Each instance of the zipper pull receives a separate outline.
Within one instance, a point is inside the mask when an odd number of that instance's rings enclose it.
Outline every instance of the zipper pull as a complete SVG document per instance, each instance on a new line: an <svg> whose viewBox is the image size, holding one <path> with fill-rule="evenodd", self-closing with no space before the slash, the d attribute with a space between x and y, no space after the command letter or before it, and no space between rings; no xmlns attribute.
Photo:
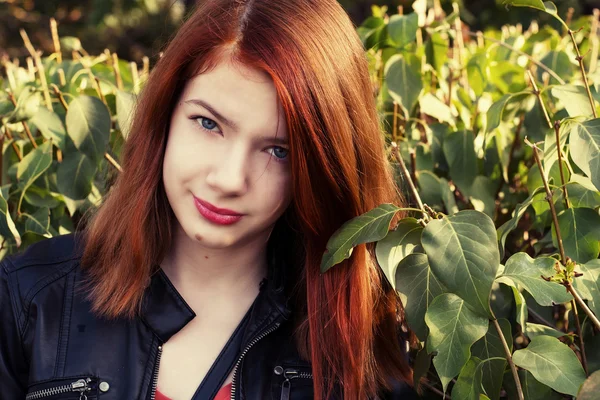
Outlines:
<svg viewBox="0 0 600 400"><path fill-rule="evenodd" d="M90 377L86 379L80 379L75 382L72 383L71 386L72 391L78 392L82 392L80 394L79 400L87 400L87 396L86 396L85 392L89 391L88 383L91 382L91 381Z"/></svg>
<svg viewBox="0 0 600 400"><path fill-rule="evenodd" d="M286 379L282 383L282 388L281 393L280 400L290 400L291 384L290 380L299 372L294 369L288 368L284 370L282 366L276 366L273 372L277 375L282 375Z"/></svg>

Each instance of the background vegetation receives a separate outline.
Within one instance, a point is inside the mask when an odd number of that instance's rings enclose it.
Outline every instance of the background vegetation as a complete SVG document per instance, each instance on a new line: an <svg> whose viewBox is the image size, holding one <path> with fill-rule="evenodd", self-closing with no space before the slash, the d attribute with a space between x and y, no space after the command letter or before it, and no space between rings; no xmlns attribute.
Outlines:
<svg viewBox="0 0 600 400"><path fill-rule="evenodd" d="M588 6L582 3L571 9L538 0L510 0L472 15L478 5L419 0L401 7L373 6L356 27L365 47L390 158L412 206L402 210L387 203L347 223L331 238L321 266L323 273L350 256L352 247L376 241L378 263L403 300L409 325L420 342L411 352L416 384L424 398L483 399L594 399L600 382L600 213L600 121L597 117L600 94L598 11L580 15ZM31 31L16 23L18 43L5 48L0 79L0 166L0 257L47 237L74 231L84 214L94 209L119 171L120 147L127 138L130 113L162 41L174 30L190 4L155 1L75 2L60 10L49 5L41 13L30 12L33 1L5 1L3 10L33 23ZM133 38L121 49L90 38ZM82 21L80 28L59 25L49 15ZM405 216L396 227L389 223L399 211ZM511 23L497 26L491 15ZM474 15L479 17L470 25L466 22Z"/></svg>

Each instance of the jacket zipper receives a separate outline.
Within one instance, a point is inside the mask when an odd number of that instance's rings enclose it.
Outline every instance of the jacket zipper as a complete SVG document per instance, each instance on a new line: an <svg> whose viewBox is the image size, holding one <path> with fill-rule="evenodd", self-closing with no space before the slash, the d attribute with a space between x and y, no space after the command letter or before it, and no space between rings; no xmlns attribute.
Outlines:
<svg viewBox="0 0 600 400"><path fill-rule="evenodd" d="M157 357L152 377L152 383L150 399L155 400L156 393L157 389L158 379L158 375L160 363L160 361L162 353L162 345L159 345L157 351Z"/></svg>
<svg viewBox="0 0 600 400"><path fill-rule="evenodd" d="M80 392L80 400L87 400L86 392L92 389L88 386L92 379L87 378L85 379L79 379L76 381L69 384L44 389L32 392L26 395L26 400L34 400L65 393L74 392Z"/></svg>
<svg viewBox="0 0 600 400"><path fill-rule="evenodd" d="M284 370L281 366L275 367L275 373L278 375L282 375L285 379L282 383L282 389L281 393L280 400L290 400L291 380L299 378L304 379L313 379L313 373L301 372L296 369L292 368L287 368Z"/></svg>
<svg viewBox="0 0 600 400"><path fill-rule="evenodd" d="M235 397L237 385L237 375L238 369L243 359L248 352L255 344L261 340L266 336L274 331L280 326L280 322L277 322L270 328L262 332L251 341L244 349L236 362L234 367L234 371L232 381L231 394L230 399L235 400Z"/></svg>

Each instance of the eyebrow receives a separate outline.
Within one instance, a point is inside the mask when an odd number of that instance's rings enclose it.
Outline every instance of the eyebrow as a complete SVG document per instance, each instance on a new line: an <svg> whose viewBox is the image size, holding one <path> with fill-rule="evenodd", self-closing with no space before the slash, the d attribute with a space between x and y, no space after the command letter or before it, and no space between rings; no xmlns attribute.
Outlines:
<svg viewBox="0 0 600 400"><path fill-rule="evenodd" d="M206 109L211 113L224 124L233 130L238 131L238 126L236 123L225 117L206 102L200 99L192 99L184 101L186 104L190 104L202 107ZM262 136L256 139L259 141L274 143L280 145L289 145L287 138L277 137Z"/></svg>

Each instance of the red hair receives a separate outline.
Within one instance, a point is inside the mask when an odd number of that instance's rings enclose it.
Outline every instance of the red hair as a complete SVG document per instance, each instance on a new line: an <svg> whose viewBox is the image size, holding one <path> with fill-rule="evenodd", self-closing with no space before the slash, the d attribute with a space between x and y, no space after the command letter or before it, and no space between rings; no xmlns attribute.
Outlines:
<svg viewBox="0 0 600 400"><path fill-rule="evenodd" d="M335 381L340 382L345 399L363 399L377 395L384 388L389 389L390 379L412 381L412 373L398 339L400 326L404 322L402 304L376 264L373 244L361 245L354 249L351 257L324 274L320 274L320 261L329 237L346 221L383 203L404 204L398 194L386 156L364 50L351 22L336 0L206 0L184 23L152 71L139 100L128 139L123 148L121 173L86 228L86 242L82 262L90 275L89 296L96 312L107 317L134 316L138 310L150 277L169 249L174 216L163 188L162 166L171 112L186 82L192 77L213 67L225 50L235 62L265 71L273 80L287 120L290 143L293 201L285 217L278 221L293 239L288 241L289 251L301 255L294 266L300 279L295 289L296 306L299 311L296 338L299 352L312 363L316 400L328 397Z"/></svg>

